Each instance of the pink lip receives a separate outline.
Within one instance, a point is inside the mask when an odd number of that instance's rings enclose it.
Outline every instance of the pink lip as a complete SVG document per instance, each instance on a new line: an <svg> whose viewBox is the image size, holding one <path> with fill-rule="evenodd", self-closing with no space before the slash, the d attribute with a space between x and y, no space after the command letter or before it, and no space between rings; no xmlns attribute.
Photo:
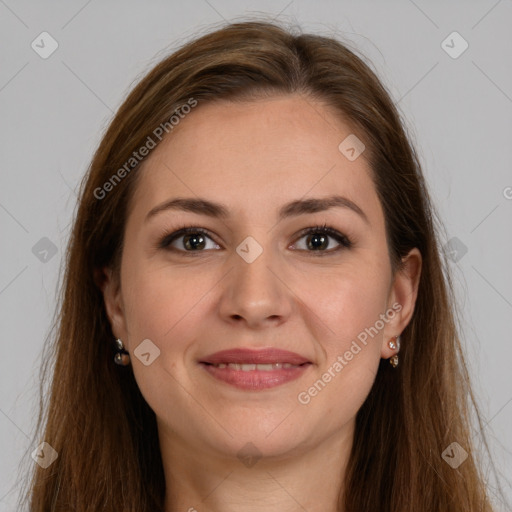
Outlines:
<svg viewBox="0 0 512 512"><path fill-rule="evenodd" d="M263 350L236 349L221 351L213 354L200 361L201 366L212 376L239 389L256 391L275 387L299 378L311 365L310 361L296 353L273 348L261 349ZM288 363L295 366L284 368L278 368L271 370L260 370L256 369L247 371L228 367L220 368L213 365L222 363L226 365L230 363L241 364L263 364Z"/></svg>
<svg viewBox="0 0 512 512"><path fill-rule="evenodd" d="M289 363L295 365L299 365L310 362L309 360L296 353L284 350L272 348L260 349L242 349L240 348L221 351L210 355L201 360L202 363L218 364L222 363L255 364Z"/></svg>

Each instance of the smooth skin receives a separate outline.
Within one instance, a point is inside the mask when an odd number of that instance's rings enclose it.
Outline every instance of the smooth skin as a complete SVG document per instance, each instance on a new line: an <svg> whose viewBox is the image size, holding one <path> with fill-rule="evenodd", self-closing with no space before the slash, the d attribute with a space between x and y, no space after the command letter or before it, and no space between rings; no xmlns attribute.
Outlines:
<svg viewBox="0 0 512 512"><path fill-rule="evenodd" d="M121 338L130 355L134 374L143 396L156 414L167 488L165 511L282 511L334 512L352 443L356 415L372 387L380 360L396 353L387 342L405 329L413 314L421 268L421 254L414 248L405 259L405 270L392 275L385 232L384 216L364 155L350 162L337 147L352 131L331 109L303 95L286 95L243 103L217 102L197 106L145 160L126 224L120 282L105 268L104 299L114 335ZM240 347L251 348L275 347L298 352L313 363L299 379L264 391L243 391L215 379L197 362L216 351ZM371 326L397 302L401 308L307 405L296 398L314 384L363 331ZM328 197L336 193L356 203L368 220L349 208L340 207L278 220L279 207L293 200ZM147 213L157 206L177 197L203 198L225 204L231 214L225 220L188 211L164 210L146 220ZM314 235L301 235L302 230L325 223L353 241L349 249L329 236L319 250ZM160 248L161 239L185 226L201 227L210 233L191 246L183 236ZM161 354L147 367L133 353L145 338L159 348ZM250 235L264 251L249 264L235 250ZM256 455L252 465L237 454L244 449Z"/></svg>

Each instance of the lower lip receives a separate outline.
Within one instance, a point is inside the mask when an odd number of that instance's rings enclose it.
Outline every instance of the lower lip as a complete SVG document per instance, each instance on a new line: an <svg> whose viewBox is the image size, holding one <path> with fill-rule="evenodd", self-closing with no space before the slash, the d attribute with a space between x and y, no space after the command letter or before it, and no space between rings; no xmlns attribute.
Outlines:
<svg viewBox="0 0 512 512"><path fill-rule="evenodd" d="M298 366L267 371L261 370L250 370L250 371L236 370L228 367L224 368L219 368L209 364L201 363L201 366L212 376L237 388L245 390L260 390L273 388L291 381L298 379L312 365L309 363Z"/></svg>

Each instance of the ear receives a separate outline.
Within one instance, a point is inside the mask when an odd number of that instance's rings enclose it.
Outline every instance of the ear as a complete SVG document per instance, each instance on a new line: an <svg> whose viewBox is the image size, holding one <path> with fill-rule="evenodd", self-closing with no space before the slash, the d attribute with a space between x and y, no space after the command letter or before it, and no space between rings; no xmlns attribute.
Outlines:
<svg viewBox="0 0 512 512"><path fill-rule="evenodd" d="M97 285L103 293L104 301L107 315L109 319L112 331L115 337L120 339L124 342L125 348L127 345L127 331L124 307L122 300L121 287L119 278L112 269L108 267L96 270L94 278Z"/></svg>
<svg viewBox="0 0 512 512"><path fill-rule="evenodd" d="M384 335L381 353L381 358L389 358L397 352L389 348L388 343L391 338L402 333L410 321L414 312L420 279L422 264L422 257L420 252L417 248L413 248L406 257L402 259L403 265L401 269L397 270L391 286L388 298L387 311L389 320L384 330ZM394 315L390 314L394 311Z"/></svg>

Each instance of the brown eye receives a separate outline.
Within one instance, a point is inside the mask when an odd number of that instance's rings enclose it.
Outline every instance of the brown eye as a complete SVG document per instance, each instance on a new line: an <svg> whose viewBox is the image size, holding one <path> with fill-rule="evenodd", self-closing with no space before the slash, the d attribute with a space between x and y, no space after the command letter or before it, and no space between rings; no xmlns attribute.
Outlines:
<svg viewBox="0 0 512 512"><path fill-rule="evenodd" d="M186 227L169 234L165 235L158 244L159 248L185 253L198 253L220 248L214 241L207 230L197 227ZM312 227L302 231L299 239L306 238L305 248L299 248L300 251L312 253L316 256L328 255L337 252L343 248L348 248L352 247L352 242L345 236L333 228L324 225ZM208 247L208 240L213 243L213 247ZM295 242L294 247L298 244ZM330 247L334 244L334 248Z"/></svg>
<svg viewBox="0 0 512 512"><path fill-rule="evenodd" d="M160 248L171 248L178 251L187 252L203 252L207 244L206 242L208 238L213 241L206 230L199 228L188 227L190 228L184 228L169 235L166 235L161 241L159 245ZM178 243L178 247L170 245L182 238L184 240Z"/></svg>
<svg viewBox="0 0 512 512"><path fill-rule="evenodd" d="M313 228L309 228L301 233L300 239L306 237L305 249L299 249L309 252L317 252L319 256L325 253L330 254L334 252L338 252L342 248L348 248L352 247L352 242L345 236L333 228L325 226L318 226ZM332 245L329 239L334 239L338 244L338 248L327 250L330 245Z"/></svg>

